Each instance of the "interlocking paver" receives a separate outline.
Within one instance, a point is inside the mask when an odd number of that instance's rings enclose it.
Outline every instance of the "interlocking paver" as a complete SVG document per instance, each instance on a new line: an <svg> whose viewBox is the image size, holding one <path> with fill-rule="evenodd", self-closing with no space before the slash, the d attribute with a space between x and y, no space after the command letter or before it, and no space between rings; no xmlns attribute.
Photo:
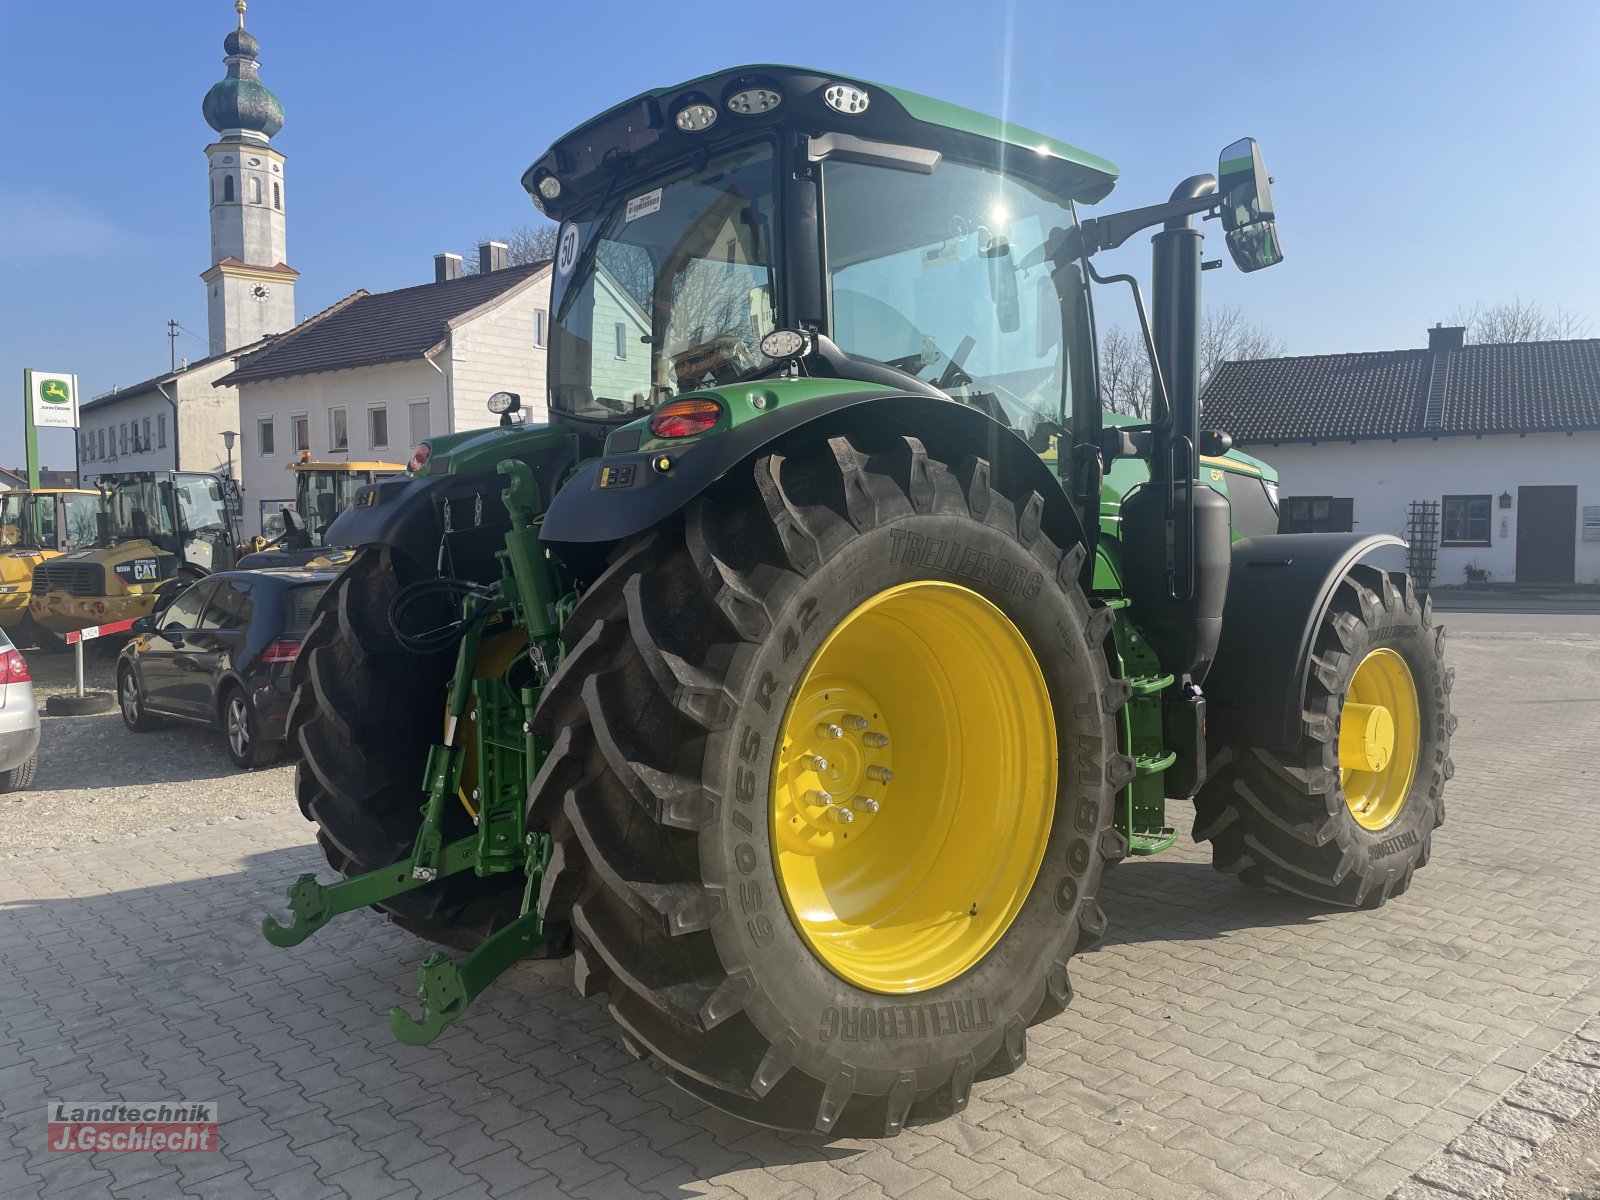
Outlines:
<svg viewBox="0 0 1600 1200"><path fill-rule="evenodd" d="M1203 850L1190 846L1113 871L1101 892L1112 923L1108 942L1075 963L1073 1009L1033 1033L1029 1064L1014 1077L978 1085L966 1115L883 1144L774 1137L706 1108L624 1054L602 1007L571 992L563 964L519 965L433 1047L419 1050L392 1043L382 1014L390 1003L414 1004L415 966L427 948L369 913L350 914L292 952L266 947L253 930L260 909L280 906L282 883L321 865L305 824L289 811L11 859L0 872L0 968L20 984L0 997L0 1111L21 1121L0 1152L0 1196L152 1195L349 1197L583 1195L892 1197L1217 1196L1232 1200L1386 1196L1509 1089L1516 1105L1490 1124L1513 1140L1567 1109L1595 1064L1581 1054L1541 1068L1545 1055L1600 1010L1600 882L1588 868L1600 849L1583 783L1565 775L1566 749L1584 742L1585 707L1530 703L1592 694L1596 638L1491 632L1455 638L1458 773L1433 861L1410 893L1377 913L1321 913L1297 901L1254 893L1209 870ZM49 1155L31 1122L42 1100L111 1093L127 1098L216 1099L222 1107L220 1154L162 1157ZM1535 820L1498 802L1508 791L1531 799Z"/></svg>

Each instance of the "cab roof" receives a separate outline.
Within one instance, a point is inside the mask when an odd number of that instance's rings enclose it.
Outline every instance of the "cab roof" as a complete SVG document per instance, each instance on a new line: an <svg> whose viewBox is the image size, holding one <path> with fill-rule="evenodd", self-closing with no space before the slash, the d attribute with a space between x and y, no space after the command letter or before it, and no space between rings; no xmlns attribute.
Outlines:
<svg viewBox="0 0 1600 1200"><path fill-rule="evenodd" d="M702 147L710 148L744 139L763 128L785 128L812 135L834 132L935 150L958 160L990 165L1035 182L1061 198L1093 203L1111 192L1119 171L1109 161L1043 134L976 111L910 91L809 68L778 65L751 65L718 72L672 86L643 92L597 116L556 141L524 174L521 181L543 213L559 220L579 212L622 170L643 176ZM729 110L726 100L738 92L759 87L777 92L783 99L766 113L744 115ZM825 102L824 93L833 84L847 84L866 92L868 105L855 113L840 113ZM678 129L673 118L694 103L711 105L719 115L712 125L695 133ZM553 175L562 187L556 198L542 196L538 184Z"/></svg>

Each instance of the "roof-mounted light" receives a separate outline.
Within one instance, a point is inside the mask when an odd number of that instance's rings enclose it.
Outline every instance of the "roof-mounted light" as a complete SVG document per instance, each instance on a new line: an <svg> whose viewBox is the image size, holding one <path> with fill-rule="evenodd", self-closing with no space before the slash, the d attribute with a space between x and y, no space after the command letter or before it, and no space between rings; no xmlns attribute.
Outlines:
<svg viewBox="0 0 1600 1200"><path fill-rule="evenodd" d="M856 115L866 111L871 99L865 89L847 83L833 83L825 89L823 99L828 106L841 114Z"/></svg>
<svg viewBox="0 0 1600 1200"><path fill-rule="evenodd" d="M487 399L487 407L490 413L497 415L503 415L518 411L521 406L521 399L519 394L506 391L501 391L493 394Z"/></svg>
<svg viewBox="0 0 1600 1200"><path fill-rule="evenodd" d="M718 111L712 104L702 101L693 101L680 108L674 118L674 123L679 130L688 133L702 132L713 126L718 118Z"/></svg>
<svg viewBox="0 0 1600 1200"><path fill-rule="evenodd" d="M538 181L538 191L545 199L554 200L560 196L562 189L561 181L553 175L546 175Z"/></svg>
<svg viewBox="0 0 1600 1200"><path fill-rule="evenodd" d="M731 112L744 116L765 114L779 106L783 99L782 94L774 88L760 87L751 87L734 93L727 98L726 105Z"/></svg>

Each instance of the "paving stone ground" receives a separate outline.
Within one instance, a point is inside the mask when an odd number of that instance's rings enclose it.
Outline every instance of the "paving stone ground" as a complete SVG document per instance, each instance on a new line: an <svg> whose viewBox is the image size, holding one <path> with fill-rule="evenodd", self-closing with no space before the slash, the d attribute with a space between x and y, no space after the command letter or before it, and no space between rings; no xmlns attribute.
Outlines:
<svg viewBox="0 0 1600 1200"><path fill-rule="evenodd" d="M1071 1010L1032 1033L1028 1065L1010 1077L978 1085L963 1116L880 1143L777 1136L709 1110L627 1056L602 1008L573 994L566 963L522 965L500 981L432 1048L405 1048L389 1036L386 1008L411 1000L424 945L367 912L347 915L292 951L267 946L256 927L291 878L323 866L297 813L257 813L0 860L0 1200L67 1197L620 1197L1004 1197L1383 1198L1435 1155L1600 1009L1600 833L1595 821L1600 705L1600 618L1452 614L1458 729L1447 823L1412 891L1377 913L1332 913L1239 887L1193 846L1118 868L1105 889L1109 939L1078 962ZM48 1154L43 1101L100 1097L218 1101L221 1153L186 1155Z"/></svg>

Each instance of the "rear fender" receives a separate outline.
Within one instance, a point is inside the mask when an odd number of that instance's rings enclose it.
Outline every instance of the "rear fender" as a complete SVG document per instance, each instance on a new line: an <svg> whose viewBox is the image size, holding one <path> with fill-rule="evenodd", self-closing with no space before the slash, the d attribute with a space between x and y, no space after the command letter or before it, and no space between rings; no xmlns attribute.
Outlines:
<svg viewBox="0 0 1600 1200"><path fill-rule="evenodd" d="M1406 544L1394 535L1357 535L1345 533L1268 534L1234 542L1220 644L1206 680L1208 743L1286 750L1299 741L1303 703L1314 641L1341 579L1351 567L1381 548Z"/></svg>
<svg viewBox="0 0 1600 1200"><path fill-rule="evenodd" d="M683 449L614 455L582 464L556 495L541 529L541 539L582 577L592 576L608 548L657 524L678 511L740 463L800 442L841 435L906 436L918 438L933 456L954 465L971 454L989 461L993 487L1020 504L1034 491L1042 498L1041 529L1063 548L1085 542L1082 524L1053 472L1017 434L980 411L952 401L897 392L853 392L804 401L744 423L723 434L684 445Z"/></svg>

